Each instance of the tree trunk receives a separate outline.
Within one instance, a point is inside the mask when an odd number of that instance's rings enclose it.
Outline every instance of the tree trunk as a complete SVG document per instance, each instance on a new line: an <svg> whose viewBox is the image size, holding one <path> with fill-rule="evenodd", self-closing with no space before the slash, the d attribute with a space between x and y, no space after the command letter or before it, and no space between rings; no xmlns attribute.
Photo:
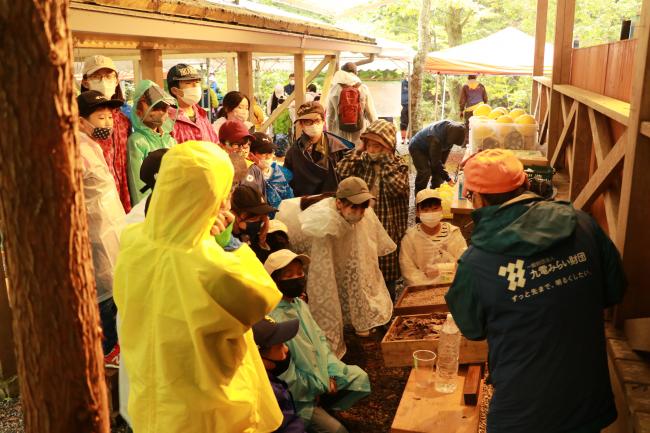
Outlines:
<svg viewBox="0 0 650 433"><path fill-rule="evenodd" d="M455 7L452 3L448 8L445 21L445 28L448 38L449 47L453 47L462 44L463 40L463 28L473 13L462 6ZM460 93L464 80L461 78L451 77L448 81L448 91L450 107L448 111L449 117L459 118L459 109Z"/></svg>
<svg viewBox="0 0 650 433"><path fill-rule="evenodd" d="M0 52L3 64L0 70L0 120L0 213L8 263L9 293L25 422L26 433L105 433L109 431L108 405L100 340L101 336L83 196L79 151L76 139L77 106L74 100L71 33L68 24L69 0L0 0L0 21L3 25Z"/></svg>
<svg viewBox="0 0 650 433"><path fill-rule="evenodd" d="M430 18L431 0L422 0L421 8L419 18L419 24L418 51L414 61L413 70L410 81L410 99L411 123L410 127L412 137L422 128L422 114L420 108L421 102L423 98L423 80L424 68L427 55L430 49L431 40L430 33Z"/></svg>

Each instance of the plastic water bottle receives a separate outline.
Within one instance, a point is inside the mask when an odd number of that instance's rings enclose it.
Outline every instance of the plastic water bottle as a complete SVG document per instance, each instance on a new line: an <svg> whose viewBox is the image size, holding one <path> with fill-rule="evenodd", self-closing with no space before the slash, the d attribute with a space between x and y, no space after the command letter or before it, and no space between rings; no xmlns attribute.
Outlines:
<svg viewBox="0 0 650 433"><path fill-rule="evenodd" d="M461 335L459 330L454 321L452 315L448 313L446 320L442 328L438 345L438 352L435 385L436 392L447 393L453 393L456 389L456 380L459 364L459 354Z"/></svg>

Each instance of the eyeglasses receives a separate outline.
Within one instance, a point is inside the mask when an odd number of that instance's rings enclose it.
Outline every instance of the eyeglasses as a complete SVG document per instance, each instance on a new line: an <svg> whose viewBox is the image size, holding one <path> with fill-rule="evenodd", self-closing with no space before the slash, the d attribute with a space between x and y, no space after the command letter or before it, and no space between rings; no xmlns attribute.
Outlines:
<svg viewBox="0 0 650 433"><path fill-rule="evenodd" d="M322 120L320 119L304 119L300 121L303 126L313 126L311 125L322 123Z"/></svg>
<svg viewBox="0 0 650 433"><path fill-rule="evenodd" d="M117 76L116 72L112 71L110 72L96 72L86 78L90 79L88 80L117 80Z"/></svg>

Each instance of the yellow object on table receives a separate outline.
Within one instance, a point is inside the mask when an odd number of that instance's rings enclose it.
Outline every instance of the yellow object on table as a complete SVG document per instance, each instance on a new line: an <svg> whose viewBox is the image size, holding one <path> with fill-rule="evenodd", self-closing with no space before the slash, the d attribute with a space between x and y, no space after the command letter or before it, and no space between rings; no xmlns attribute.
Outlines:
<svg viewBox="0 0 650 433"><path fill-rule="evenodd" d="M456 391L450 394L443 394L435 391L434 383L426 388L417 387L416 376L412 369L390 430L391 433L477 433L479 421L479 406L465 406L463 402L463 386L467 369L462 366L456 379Z"/></svg>

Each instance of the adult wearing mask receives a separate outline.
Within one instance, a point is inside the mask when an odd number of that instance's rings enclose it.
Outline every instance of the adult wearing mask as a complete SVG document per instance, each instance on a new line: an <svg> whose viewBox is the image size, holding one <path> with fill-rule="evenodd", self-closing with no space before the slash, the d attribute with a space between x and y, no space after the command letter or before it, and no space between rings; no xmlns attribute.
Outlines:
<svg viewBox="0 0 650 433"><path fill-rule="evenodd" d="M178 64L169 69L167 76L168 91L178 100L178 109L169 107L169 117L176 120L171 134L178 143L193 140L218 143L218 137L208 118L207 112L199 104L202 97L201 76L193 66L185 64Z"/></svg>
<svg viewBox="0 0 650 433"><path fill-rule="evenodd" d="M135 89L134 100L135 107L131 114L131 119L134 131L129 138L128 145L129 163L128 161L129 184L132 205L137 205L145 196L145 186L140 177L140 169L143 161L150 152L160 149L169 148L177 143L170 134L173 127L168 114L170 107L177 102L155 83L149 80L141 80Z"/></svg>
<svg viewBox="0 0 650 433"><path fill-rule="evenodd" d="M368 87L362 83L357 74L357 65L350 62L342 66L340 71L336 72L333 78L331 91L328 99L327 118L328 129L334 134L343 138L357 145L361 143L360 136L368 125L378 119L373 99Z"/></svg>
<svg viewBox="0 0 650 433"><path fill-rule="evenodd" d="M477 81L477 75L468 75L468 82L462 87L459 100L459 109L460 117L465 119L465 123L466 131L469 131L469 119L473 116L473 112L476 107L482 103L488 103L488 96L485 87Z"/></svg>
<svg viewBox="0 0 650 433"><path fill-rule="evenodd" d="M314 101L303 104L299 108L296 121L302 128L302 134L295 143L287 152L284 166L292 172L294 176L290 184L296 196L312 195L336 191L339 181L339 177L336 171L336 165L350 149L340 140L330 133L323 131L325 115L324 109L320 103Z"/></svg>
<svg viewBox="0 0 650 433"><path fill-rule="evenodd" d="M132 128L129 120L119 108L113 108L113 126L111 134L104 138L94 138L101 147L108 167L114 179L119 196L125 212L129 213L131 206L127 173L127 140ZM92 90L100 92L106 99L116 99L124 102L123 96L116 67L112 59L96 54L85 59L82 71L81 92Z"/></svg>
<svg viewBox="0 0 650 433"><path fill-rule="evenodd" d="M604 310L622 301L626 283L620 256L615 246L595 221L586 213L576 209L569 202L550 202L528 191L528 182L522 163L509 150L489 149L475 155L465 163L465 188L475 210L472 215L476 225L471 238L471 245L460 258L454 283L445 298L456 323L465 337L473 340L488 339L490 380L495 389L487 419L487 430L512 433L599 432L616 419L617 414L610 382L604 331Z"/></svg>
<svg viewBox="0 0 650 433"><path fill-rule="evenodd" d="M365 132L361 135L362 145L356 150L346 155L337 166L337 171L342 179L354 176L361 178L369 185L371 194L377 198L373 208L384 228L395 243L399 245L408 225L410 188L409 184L408 165L399 157L395 154L396 142L396 129L393 124L383 119L379 119L369 125ZM399 257L399 247L396 251L379 259L381 270L392 298L395 299L395 291L396 283L400 276Z"/></svg>
<svg viewBox="0 0 650 433"><path fill-rule="evenodd" d="M267 102L267 113L269 116L274 112L277 107L285 101L286 97L285 93L284 88L281 84L277 84L274 89L273 93Z"/></svg>
<svg viewBox="0 0 650 433"><path fill-rule="evenodd" d="M250 101L248 97L239 91L230 91L224 97L222 106L217 113L217 119L213 123L213 127L218 136L222 126L225 122L230 120L232 121L237 120L244 123L247 129L251 129L254 125L249 121L250 113Z"/></svg>
<svg viewBox="0 0 650 433"><path fill-rule="evenodd" d="M115 299L120 315L119 331L123 358L130 382L129 409L133 430L139 433L211 433L272 432L280 426L282 417L253 337L251 326L263 318L281 300L281 294L252 251L245 245L232 252L225 252L212 235L225 230L224 220L233 219L227 210L233 171L228 155L217 146L203 142L185 142L170 149L163 159L145 222L128 226L123 233L115 274Z"/></svg>
<svg viewBox="0 0 650 433"><path fill-rule="evenodd" d="M444 166L451 150L454 145L463 146L465 137L465 126L461 123L447 120L443 120L431 124L420 130L409 142L409 152L416 170L415 187L415 193L428 187L429 181L432 189L438 188L444 182L450 182L451 179Z"/></svg>
<svg viewBox="0 0 650 433"><path fill-rule="evenodd" d="M290 95L294 92L295 88L295 75L296 74L292 73L289 76L289 80L288 84L284 86L284 91L286 95Z"/></svg>

